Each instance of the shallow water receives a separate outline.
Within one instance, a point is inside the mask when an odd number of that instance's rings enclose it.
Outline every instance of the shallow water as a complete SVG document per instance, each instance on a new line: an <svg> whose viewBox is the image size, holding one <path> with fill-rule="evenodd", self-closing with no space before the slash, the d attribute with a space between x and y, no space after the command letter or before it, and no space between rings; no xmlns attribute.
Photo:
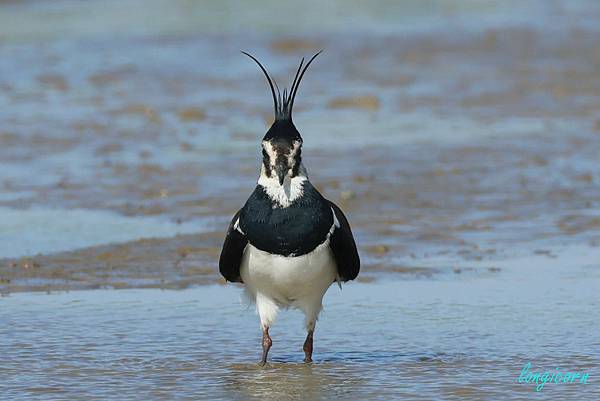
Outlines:
<svg viewBox="0 0 600 401"><path fill-rule="evenodd" d="M17 258L26 255L34 255L38 253L55 253L69 250L113 243L124 242L152 237L170 237L175 235L202 231L202 226L199 222L182 224L155 217L127 217L102 210L98 211L77 209L65 210L51 210L36 208L23 210L4 208L0 207L0 218L3 222L0 234L0 254L5 257Z"/></svg>
<svg viewBox="0 0 600 401"><path fill-rule="evenodd" d="M0 364L0 399L401 399L599 399L598 289L600 285L600 113L600 3L593 1L427 1L381 2L339 1L296 4L291 2L190 2L186 0L0 2L0 295ZM301 58L323 48L298 93L294 120L304 139L304 159L313 183L348 214L363 260L359 282L330 290L317 328L314 365L302 364L303 320L297 312L284 313L271 332L274 340L270 366L259 369L260 337L256 316L238 301L240 288L220 285L217 262L225 226L255 186L260 160L259 141L272 119L268 89L259 70L239 50L254 52L283 85ZM516 383L520 371L528 360L539 371L570 370L590 373L590 384L548 385L538 394L531 384Z"/></svg>
<svg viewBox="0 0 600 401"><path fill-rule="evenodd" d="M325 297L325 308L316 330L314 364L302 363L303 317L296 311L283 312L271 331L274 343L267 368L257 366L260 350L260 332L254 310L240 303L240 289L233 286L204 286L182 291L157 290L79 291L51 295L23 293L0 298L0 347L4 350L0 359L0 387L4 399L177 399L400 399L502 399L595 400L599 398L600 356L598 352L600 265L588 262L592 255L584 252L576 264L552 263L543 255L515 262L515 269L484 277L456 275L443 279L386 280L378 283L346 285L342 291L333 286ZM521 369L529 361L538 370L583 371L590 374L588 384L547 384L538 394L532 384L516 383Z"/></svg>

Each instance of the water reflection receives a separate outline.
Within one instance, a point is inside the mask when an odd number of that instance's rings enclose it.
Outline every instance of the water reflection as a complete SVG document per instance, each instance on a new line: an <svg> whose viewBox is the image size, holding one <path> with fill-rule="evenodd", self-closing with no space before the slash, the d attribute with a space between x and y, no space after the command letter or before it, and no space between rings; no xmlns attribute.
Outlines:
<svg viewBox="0 0 600 401"><path fill-rule="evenodd" d="M270 364L268 368L262 369L255 364L249 365L237 365L229 367L230 372L225 376L223 384L232 394L242 398L255 399L284 400L307 399L329 399L342 397L346 394L361 394L368 384L367 380L361 376L360 372L350 367L339 366L323 363L314 364L294 363L275 363Z"/></svg>
<svg viewBox="0 0 600 401"><path fill-rule="evenodd" d="M545 266L543 286L535 275L522 274L522 265L496 279L470 277L447 280L424 279L373 284L352 284L326 294L325 310L317 326L314 364L302 364L302 315L291 311L282 314L272 330L273 341L272 358L266 369L259 366L260 332L253 312L237 301L241 291L233 286L208 286L182 291L137 290L72 292L49 295L22 293L0 299L0 347L5 351L0 358L1 383L8 389L3 399L95 398L117 400L128 394L161 399L349 399L446 398L469 399L484 393L492 398L521 399L534 395L531 386L515 383L522 365L530 360L539 369L587 370L592 378L600 374L600 364L590 347L598 342L589 324L600 319L598 308L587 308L597 303L598 277L565 278L565 271L558 266ZM597 399L595 386L547 386L539 397L550 399ZM565 303L558 295L564 286L574 287L568 293L575 302ZM550 316L561 316L553 321L552 331L546 329Z"/></svg>

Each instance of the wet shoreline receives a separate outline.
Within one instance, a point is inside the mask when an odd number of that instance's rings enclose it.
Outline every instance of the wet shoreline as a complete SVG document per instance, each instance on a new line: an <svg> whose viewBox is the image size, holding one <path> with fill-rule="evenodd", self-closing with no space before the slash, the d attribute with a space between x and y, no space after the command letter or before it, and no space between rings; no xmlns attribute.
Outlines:
<svg viewBox="0 0 600 401"><path fill-rule="evenodd" d="M165 399L198 400L405 399L600 400L598 339L600 271L600 3L593 1L382 1L334 0L327 2L191 2L187 0L44 1L0 2L0 350L0 393L3 399ZM273 346L267 368L258 368L261 332L253 308L241 301L242 286L225 284L216 266L225 228L254 188L260 165L259 142L273 117L269 90L260 71L239 50L257 55L282 87L291 79L300 58L325 49L306 74L295 103L294 122L304 138L303 157L312 184L344 210L352 226L363 262L358 280L328 290L315 334L315 364L303 364L304 319L298 310L281 313L271 331ZM539 393L531 383L518 383L519 373L530 362L533 370L589 372L589 384L563 386L547 384Z"/></svg>
<svg viewBox="0 0 600 401"><path fill-rule="evenodd" d="M481 141L477 145L456 143L451 145L425 143L407 145L394 151L395 158L388 160L387 149L375 148L349 151L353 157L340 161L336 172L345 171L345 175L327 173L328 152L318 151L306 162L315 172L313 181L324 194L342 206L352 220L363 261L361 281L374 281L388 273L398 274L402 277L432 277L449 272L459 274L469 271L469 262L482 262L488 265L477 274L502 271L501 265L523 255L544 255L549 258L556 257L556 250L584 245L594 249L600 245L599 225L594 206L599 190L595 184L594 157L600 150L600 135L572 135L566 138L548 133L515 138L503 138ZM86 288L179 288L221 282L217 265L224 228L235 211L230 206L243 203L244 195L241 183L246 181L248 194L255 179L248 168L234 192L227 192L223 203L206 201L202 204L206 211L196 215L194 201L181 200L176 196L158 197L174 224L192 232L197 228L206 232L153 239L136 240L113 244L110 231L93 239L107 244L54 254L6 258L0 261L0 288L2 292L72 290ZM131 217L134 222L146 215L145 211L137 211Z"/></svg>

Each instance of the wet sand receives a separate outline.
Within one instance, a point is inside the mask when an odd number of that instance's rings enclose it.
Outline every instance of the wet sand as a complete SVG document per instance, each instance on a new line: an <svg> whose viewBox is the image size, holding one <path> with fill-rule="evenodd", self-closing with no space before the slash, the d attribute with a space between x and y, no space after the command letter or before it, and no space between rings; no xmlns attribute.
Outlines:
<svg viewBox="0 0 600 401"><path fill-rule="evenodd" d="M392 150L379 147L345 150L347 157L330 163L331 152L315 149L306 156L313 180L326 196L340 204L351 218L363 259L362 280L371 281L386 272L429 276L450 271L461 271L471 260L486 261L488 269L500 269L515 257L531 254L544 254L551 259L555 247L584 244L595 249L600 243L598 204L600 188L597 184L596 154L600 154L600 134L590 131L565 137L550 133L536 133L524 138L516 137L481 140L477 145L455 144L405 144ZM139 239L63 252L7 258L0 261L0 289L3 293L37 290L45 291L93 288L121 288L138 287L183 288L192 285L220 282L217 263L224 230L237 205L242 205L256 178L252 168L257 162L249 155L247 165L226 181L236 187L224 190L222 199L203 198L201 189L196 195L178 196L177 180L194 181L192 171L187 178L175 170L166 172L163 180L170 183L174 195L167 194L139 204L148 207L125 210L119 196L115 197L114 212L142 222L141 231L151 239ZM87 191L101 192L97 182L67 190L40 188L57 197L57 204L73 202L75 207L95 209L101 197L87 197ZM147 229L143 219L158 214L177 229L200 232L161 238L160 220ZM98 219L82 223L82 227L102 233L89 241L113 242L115 237L110 228L100 231ZM76 230L41 234L61 236L65 242L82 235ZM120 184L123 196L135 197L138 189L129 182ZM5 206L22 207L28 199L4 201ZM139 178L143 186L160 188L160 182ZM27 227L35 247L37 227ZM20 219L19 209L13 209L12 219ZM35 198L29 198L32 208L38 203ZM117 176L116 180L131 180L126 176ZM155 212L160 204L163 211Z"/></svg>
<svg viewBox="0 0 600 401"><path fill-rule="evenodd" d="M122 399L124 394L143 399L398 399L599 399L598 290L600 286L600 44L600 8L596 2L401 2L387 2L381 7L353 1L331 2L329 8L278 6L299 18L294 27L279 21L270 5L257 14L241 4L235 13L194 2L126 2L4 2L0 4L0 345L0 394L7 399ZM302 320L296 312L284 313L273 330L273 362L265 369L257 368L260 332L252 309L239 304L240 287L225 284L218 273L217 260L226 225L254 188L260 164L259 142L272 119L268 89L259 70L237 51L246 49L261 58L281 84L293 74L300 58L322 48L326 50L305 75L293 118L304 139L304 159L312 182L347 213L357 238L363 266L357 283L329 290L317 332L314 365L301 364ZM563 369L590 372L590 385L549 385L537 394L531 385L516 383L521 368L529 361L539 370Z"/></svg>
<svg viewBox="0 0 600 401"><path fill-rule="evenodd" d="M0 260L0 288L2 292L148 285L157 287L216 282L216 249L231 215L241 206L255 185L259 164L258 143L271 118L268 91L258 70L236 51L239 46L262 56L278 78L290 76L299 55L316 45L327 49L309 74L299 95L296 123L305 137L305 161L312 180L325 195L341 205L350 217L361 247L367 280L377 276L375 272L457 268L470 259L489 260L490 268L514 254L551 252L556 244L588 244L594 248L600 242L598 217L599 195L597 157L600 151L600 62L596 31L571 22L552 30L500 26L442 36L430 33L409 33L400 35L310 36L306 39L228 35L227 46L218 45L217 37L186 35L111 40L89 39L43 43L3 43L0 48L3 69L13 73L2 78L0 152L4 172L0 184L0 205L13 212L4 218L19 222L19 210L42 208L49 217L63 210L106 211L131 219L151 217L186 226L185 234L196 228L201 237L174 238L153 224L140 237L159 238L151 248L137 238L118 241L107 231L90 243L103 247L76 251L78 232L38 230L34 221L30 226L3 227L3 243L31 241L30 251ZM176 252L179 247L192 247L197 277L188 278L173 267L189 263ZM97 231L93 218L82 220L82 232ZM109 271L97 279L83 271L98 268ZM49 235L62 243L55 249L47 245ZM431 267L430 257L443 260Z"/></svg>

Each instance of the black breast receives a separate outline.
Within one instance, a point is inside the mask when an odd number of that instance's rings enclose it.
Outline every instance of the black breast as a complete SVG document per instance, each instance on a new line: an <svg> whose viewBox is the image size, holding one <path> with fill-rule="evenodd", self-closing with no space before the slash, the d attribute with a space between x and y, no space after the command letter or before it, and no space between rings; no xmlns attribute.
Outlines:
<svg viewBox="0 0 600 401"><path fill-rule="evenodd" d="M333 214L328 203L314 187L308 181L304 183L303 196L297 199L289 206L285 208L277 207L273 209L273 202L259 184L241 210L240 217L240 226L246 235L250 244L261 250L274 254L299 256L310 252L324 241L333 223Z"/></svg>

